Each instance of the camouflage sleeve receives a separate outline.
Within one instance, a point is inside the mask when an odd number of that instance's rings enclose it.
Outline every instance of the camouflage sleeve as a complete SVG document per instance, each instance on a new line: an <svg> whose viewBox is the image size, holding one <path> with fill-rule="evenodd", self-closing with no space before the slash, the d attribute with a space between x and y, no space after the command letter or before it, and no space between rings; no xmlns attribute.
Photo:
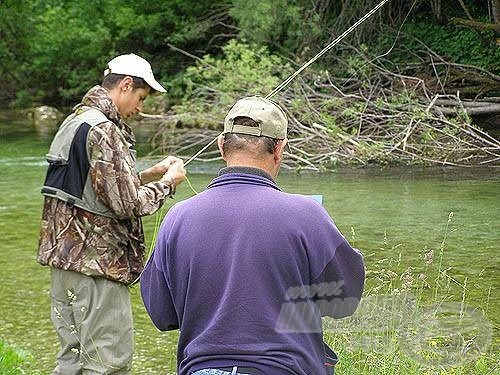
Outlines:
<svg viewBox="0 0 500 375"><path fill-rule="evenodd" d="M118 127L113 123L107 122L91 128L88 138L88 152L90 164L90 175L92 186L98 197L107 207L119 217L123 219L148 215L152 214L162 206L166 198L171 195L171 187L160 181L148 183L142 186L135 167L135 151L130 150L128 143Z"/></svg>

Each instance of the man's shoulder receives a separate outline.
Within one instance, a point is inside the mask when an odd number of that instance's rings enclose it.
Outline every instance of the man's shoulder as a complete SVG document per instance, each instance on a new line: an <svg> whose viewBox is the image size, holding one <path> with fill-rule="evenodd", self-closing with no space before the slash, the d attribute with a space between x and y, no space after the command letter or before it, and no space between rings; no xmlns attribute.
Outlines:
<svg viewBox="0 0 500 375"><path fill-rule="evenodd" d="M237 199L237 203L242 207L249 203L253 206L265 207L282 212L294 213L298 214L309 213L313 215L325 214L326 210L312 196L285 192L275 189L260 190L259 195L259 204L256 202L245 202L245 196L232 195L226 195L215 189L208 188L194 196L182 201L176 203L169 211L176 214L199 210L200 209L216 209L221 207L216 205L222 200L227 204L232 200ZM249 200L254 198L253 195Z"/></svg>
<svg viewBox="0 0 500 375"><path fill-rule="evenodd" d="M280 192L282 197L284 201L288 204L299 206L303 208L306 208L314 210L323 210L323 206L315 199L313 195L302 194L294 193Z"/></svg>

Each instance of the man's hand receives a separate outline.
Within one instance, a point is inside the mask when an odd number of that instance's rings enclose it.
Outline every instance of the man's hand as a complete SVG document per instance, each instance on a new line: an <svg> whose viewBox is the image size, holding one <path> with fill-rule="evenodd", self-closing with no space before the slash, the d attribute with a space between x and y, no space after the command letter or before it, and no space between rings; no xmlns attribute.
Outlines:
<svg viewBox="0 0 500 375"><path fill-rule="evenodd" d="M186 171L184 167L184 164L182 160L178 159L180 161L176 161L171 164L167 171L161 179L161 181L172 185L173 183L174 187L183 182L186 178Z"/></svg>
<svg viewBox="0 0 500 375"><path fill-rule="evenodd" d="M183 165L182 159L173 156L169 156L164 159L151 167L141 172L140 175L141 183L144 184L154 181L158 181L162 179L171 166L176 163L180 163ZM184 175L185 177L185 170Z"/></svg>
<svg viewBox="0 0 500 375"><path fill-rule="evenodd" d="M165 169L162 174L163 174L167 171L170 166L171 165L177 162L179 162L183 163L182 159L179 158L174 156L168 156L160 162L153 167L158 166L158 168L165 168Z"/></svg>

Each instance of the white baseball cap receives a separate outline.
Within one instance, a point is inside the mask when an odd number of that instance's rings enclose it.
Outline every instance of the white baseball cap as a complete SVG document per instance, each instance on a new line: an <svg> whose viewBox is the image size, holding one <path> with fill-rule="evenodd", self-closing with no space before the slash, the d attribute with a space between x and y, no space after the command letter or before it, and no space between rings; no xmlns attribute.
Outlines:
<svg viewBox="0 0 500 375"><path fill-rule="evenodd" d="M154 90L160 92L165 93L166 89L155 80L150 63L143 58L135 54L131 53L131 54L120 55L108 62L108 68L104 72L104 77L112 73L132 76L144 79L145 82Z"/></svg>

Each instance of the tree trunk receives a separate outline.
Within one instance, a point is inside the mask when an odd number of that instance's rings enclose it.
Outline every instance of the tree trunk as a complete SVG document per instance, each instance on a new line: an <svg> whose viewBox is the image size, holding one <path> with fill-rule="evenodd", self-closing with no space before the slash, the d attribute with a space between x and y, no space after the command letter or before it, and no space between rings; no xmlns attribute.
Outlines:
<svg viewBox="0 0 500 375"><path fill-rule="evenodd" d="M492 21L495 23L499 24L500 22L500 0L490 0L491 7L492 13Z"/></svg>
<svg viewBox="0 0 500 375"><path fill-rule="evenodd" d="M500 0L490 0L491 10L492 15L491 13L492 22L497 25L500 25ZM496 30L495 34L496 38L496 44L500 49L500 32Z"/></svg>
<svg viewBox="0 0 500 375"><path fill-rule="evenodd" d="M442 23L443 19L441 11L441 0L430 0L430 4L432 12L436 20L440 23Z"/></svg>
<svg viewBox="0 0 500 375"><path fill-rule="evenodd" d="M463 1L464 0L458 0L461 6L469 20L474 20L465 4Z"/></svg>

